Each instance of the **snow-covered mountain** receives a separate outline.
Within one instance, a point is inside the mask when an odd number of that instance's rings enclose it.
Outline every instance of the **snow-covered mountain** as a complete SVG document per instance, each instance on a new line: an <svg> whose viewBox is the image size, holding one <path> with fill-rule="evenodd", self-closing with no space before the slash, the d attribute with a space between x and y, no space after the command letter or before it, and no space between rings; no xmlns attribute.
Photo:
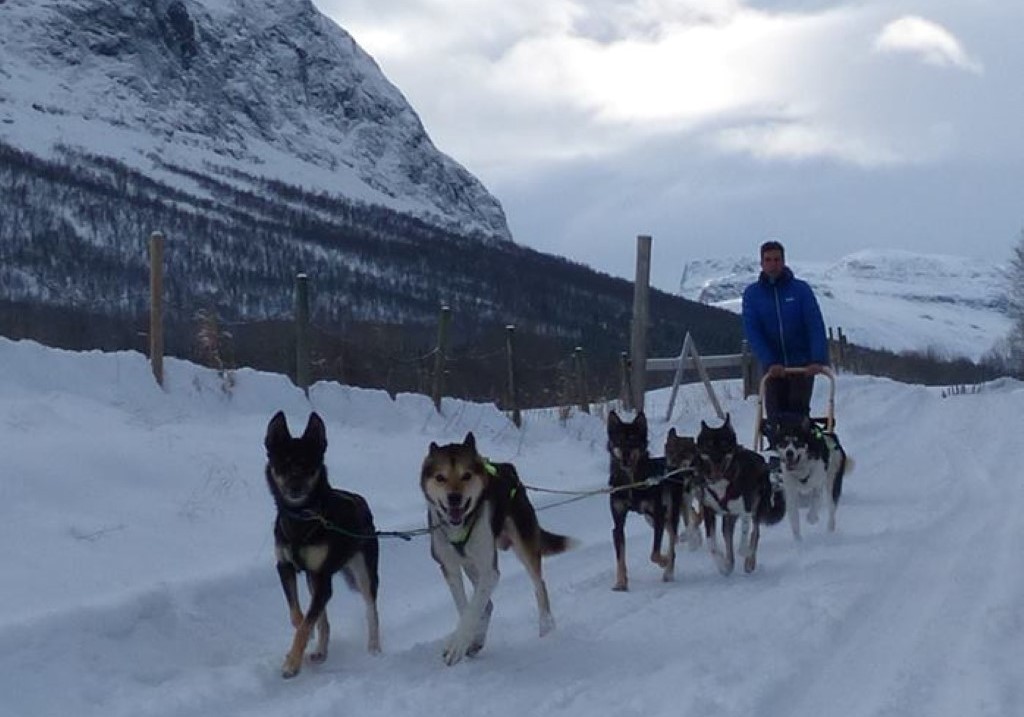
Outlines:
<svg viewBox="0 0 1024 717"><path fill-rule="evenodd" d="M835 263L786 261L797 276L809 282L815 289L827 326L840 327L851 343L893 351L933 351L942 357L979 359L1005 337L1010 329L1006 298L1007 279L1005 265L946 255L930 255L894 250L869 249L845 256ZM755 258L692 261L685 266L680 284L681 295L739 313L743 288L757 278L760 268Z"/></svg>
<svg viewBox="0 0 1024 717"><path fill-rule="evenodd" d="M502 208L472 174L435 148L412 107L350 36L306 0L8 0L0 5L0 141L44 158L66 155L67 149L113 159L192 194L209 195L210 189L183 177L182 167L249 190L255 177L277 180L310 192L388 207L462 234L500 240L511 240Z"/></svg>

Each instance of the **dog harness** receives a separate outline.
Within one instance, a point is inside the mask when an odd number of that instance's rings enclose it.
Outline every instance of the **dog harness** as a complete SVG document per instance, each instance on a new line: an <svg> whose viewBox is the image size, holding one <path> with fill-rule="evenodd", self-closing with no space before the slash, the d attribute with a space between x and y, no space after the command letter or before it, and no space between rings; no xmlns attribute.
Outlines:
<svg viewBox="0 0 1024 717"><path fill-rule="evenodd" d="M455 535L448 534L447 537L449 542L461 556L465 554L465 546L469 539L479 516L479 508L469 516L469 520L463 526Z"/></svg>

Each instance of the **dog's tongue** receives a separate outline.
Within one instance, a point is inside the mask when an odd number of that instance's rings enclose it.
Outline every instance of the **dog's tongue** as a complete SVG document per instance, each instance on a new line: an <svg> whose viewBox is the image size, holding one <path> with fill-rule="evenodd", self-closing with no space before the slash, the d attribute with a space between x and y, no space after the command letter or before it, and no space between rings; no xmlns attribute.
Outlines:
<svg viewBox="0 0 1024 717"><path fill-rule="evenodd" d="M448 506L448 513L449 521L456 526L462 522L464 515L464 511L463 507Z"/></svg>

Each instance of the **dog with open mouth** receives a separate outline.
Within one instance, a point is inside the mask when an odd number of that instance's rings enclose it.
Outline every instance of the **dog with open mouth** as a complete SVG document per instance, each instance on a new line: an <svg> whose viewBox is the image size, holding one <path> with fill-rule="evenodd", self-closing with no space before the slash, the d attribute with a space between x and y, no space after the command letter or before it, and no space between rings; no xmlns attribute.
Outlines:
<svg viewBox="0 0 1024 717"><path fill-rule="evenodd" d="M844 476L852 469L853 462L833 432L824 431L808 417L784 417L775 424L772 432L776 451L779 457L781 478L786 497L787 513L794 539L801 540L800 511L803 504L807 505L807 522L812 525L818 522L820 510L824 502L828 513L827 530L834 533L836 527L836 514L843 487Z"/></svg>
<svg viewBox="0 0 1024 717"><path fill-rule="evenodd" d="M497 551L511 547L524 566L533 584L539 619L539 635L544 636L555 627L546 585L542 573L542 557L564 552L575 544L572 539L542 529L515 467L510 463L491 463L478 452L474 435L470 431L462 442L440 445L432 442L422 465L420 485L427 504L432 557L439 565L459 614L457 626L444 645L443 659L449 666L476 654L484 647L493 607L491 596L499 581ZM473 589L471 597L467 595L463 574L469 579Z"/></svg>

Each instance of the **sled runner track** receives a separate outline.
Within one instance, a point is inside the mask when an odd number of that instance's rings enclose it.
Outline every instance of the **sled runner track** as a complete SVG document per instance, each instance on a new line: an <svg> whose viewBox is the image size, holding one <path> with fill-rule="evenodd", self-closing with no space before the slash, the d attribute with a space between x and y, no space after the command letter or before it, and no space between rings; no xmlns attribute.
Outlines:
<svg viewBox="0 0 1024 717"><path fill-rule="evenodd" d="M441 654L455 619L452 599L424 539L381 541L379 606L383 655L368 655L362 600L337 580L329 608L332 624L330 655L323 664L304 663L299 676L284 681L280 670L292 628L274 567L271 506L261 479L260 455L251 456L270 414L246 420L233 405L206 407L200 424L186 411L158 427L128 433L136 442L102 444L105 461L69 478L24 460L13 482L3 483L9 566L19 578L0 589L0 689L3 717L205 717L305 715L376 717L455 711L498 717L623 715L627 717L776 717L1001 717L1023 713L1018 650L1024 642L1024 571L1019 570L1024 486L1019 475L1024 455L1008 418L1024 415L1024 391L939 400L938 391L849 376L855 390L842 405L840 431L858 466L845 485L838 532L807 524L798 544L784 524L763 531L756 573L720 576L705 546L694 552L679 543L673 583L650 560L650 527L640 519L627 523L628 592L616 592L608 496L547 507L561 496L539 496L544 526L580 541L575 550L545 560L544 572L557 629L540 639L531 580L510 552L498 553L501 577L486 645L479 655L447 668ZM423 526L423 506L415 485L416 465L396 466L413 448L418 455L437 427L422 428L423 405L410 406L415 428L402 427L392 399L379 396L373 431L334 424L339 483L364 493L386 528ZM523 447L497 446L523 464L524 483L568 489L600 486L608 478L603 425L592 417L579 417L570 435L554 419L517 434ZM48 442L70 430L96 444L106 436L88 433L70 415L48 423ZM738 425L751 426L753 405L733 396L728 407ZM509 421L487 407L494 416L472 426L493 440ZM353 424L367 405L354 395L334 407ZM35 491L39 480L69 489L65 495Z"/></svg>
<svg viewBox="0 0 1024 717"><path fill-rule="evenodd" d="M968 453L959 444L925 445L931 459L920 458L922 467L929 475L930 493L899 503L899 511L890 511L892 525L869 552L842 551L869 571L873 563L885 576L868 584L820 585L820 592L792 610L792 628L798 632L824 617L828 627L764 704L765 713L809 717L841 704L846 715L950 714L1001 715L1013 713L1023 698L1012 645L1020 645L1024 624L1019 614L1024 586L1019 557L1024 534L1024 490L1016 483L1005 491L1006 437L989 434L989 445L974 443ZM928 417L921 417L917 425L923 435L943 435L949 425L927 426ZM829 557L821 550L806 554L808 572ZM844 593L860 591L845 613L834 609ZM899 481L900 475L885 474L884 461L873 466L882 480ZM1024 458L1024 452L1016 448L1016 465ZM906 450L894 442L886 450Z"/></svg>

